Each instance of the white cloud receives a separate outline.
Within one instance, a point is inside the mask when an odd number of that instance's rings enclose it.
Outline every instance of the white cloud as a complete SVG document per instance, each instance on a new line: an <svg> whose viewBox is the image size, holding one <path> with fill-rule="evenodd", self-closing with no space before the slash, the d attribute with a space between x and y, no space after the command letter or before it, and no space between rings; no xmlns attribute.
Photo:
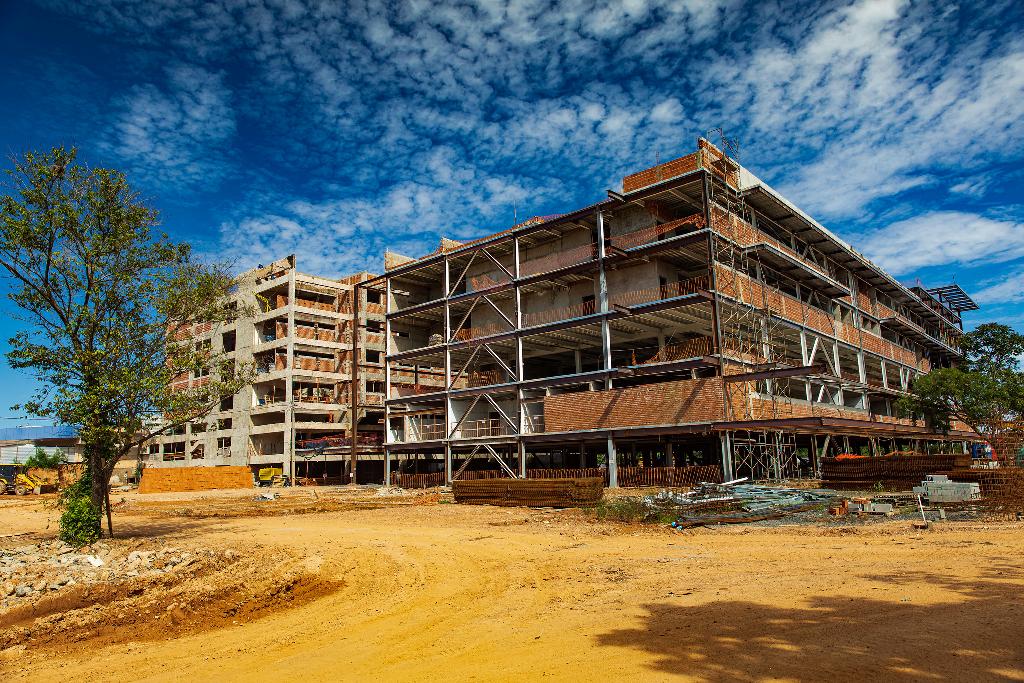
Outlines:
<svg viewBox="0 0 1024 683"><path fill-rule="evenodd" d="M720 125L742 142L743 162L817 218L868 225L893 202L944 181L951 185L942 197L969 203L986 198L998 163L1024 158L1024 39L1004 25L1014 0L991 0L982 11L938 1L860 0L792 6L731 0L627 0L623 2L515 0L314 3L253 0L234 5L186 0L100 1L40 0L83 18L85 25L170 52L193 65L190 79L172 71L164 82L138 86L125 97L112 146L129 160L150 160L163 179L191 188L241 169L229 148L236 126L247 126L237 158L264 165L249 193L259 200L232 208L223 233L227 249L242 255L250 245L232 242L232 226L247 226L255 236L280 230L285 244L335 272L393 237L373 232L401 230L426 245L442 232L454 236L503 228L513 199L523 215L566 210L592 202L627 173L692 150L695 135ZM896 225L904 230L945 227L954 216L1008 238L953 234L939 246L885 238L870 231L864 249L897 270L968 259L977 242L1013 259L1017 229L964 212L931 213ZM323 247L338 234L359 236L356 247ZM231 63L230 77L215 70Z"/></svg>
<svg viewBox="0 0 1024 683"><path fill-rule="evenodd" d="M1014 303L1024 303L1024 269L1012 272L1001 279L974 292L972 298L981 305L986 305Z"/></svg>
<svg viewBox="0 0 1024 683"><path fill-rule="evenodd" d="M168 69L167 86L163 89L151 84L137 86L118 102L120 111L106 140L106 147L127 163L136 176L164 185L189 187L203 182L215 187L221 177L228 172L226 143L235 133L235 119L230 103L230 94L223 84L223 76L192 66L181 65Z"/></svg>
<svg viewBox="0 0 1024 683"><path fill-rule="evenodd" d="M973 214L954 211L936 211L892 223L884 228L868 233L861 242L862 251L876 263L897 274L905 274L924 267L947 264L1000 263L1024 256L1024 223L993 219Z"/></svg>
<svg viewBox="0 0 1024 683"><path fill-rule="evenodd" d="M936 171L963 171L1021 155L1024 130L1019 104L1024 97L1024 41L1001 32L972 29L969 18L955 11L937 14L926 2L917 6L897 0L862 0L836 10L805 26L789 44L768 38L755 41L749 57L733 65L725 59L710 66L703 83L704 91L721 106L723 120L732 112L749 112L740 119L740 130L752 140L753 165L766 169L760 173L804 208L821 217L860 218L873 201L934 183Z"/></svg>
<svg viewBox="0 0 1024 683"><path fill-rule="evenodd" d="M302 270L333 277L364 269L380 271L384 249L419 257L437 247L440 236L463 241L508 228L513 224L513 202L519 205L519 221L531 215L526 200L557 194L558 187L527 186L515 178L491 175L456 163L455 151L441 147L416 159L425 170L423 180L398 182L372 199L356 197L319 201L293 200L275 194L256 199L237 217L221 225L219 255L244 268L297 252Z"/></svg>
<svg viewBox="0 0 1024 683"><path fill-rule="evenodd" d="M954 194L963 195L974 198L978 198L983 197L995 180L993 176L985 174L979 176L969 177L950 186L949 191Z"/></svg>

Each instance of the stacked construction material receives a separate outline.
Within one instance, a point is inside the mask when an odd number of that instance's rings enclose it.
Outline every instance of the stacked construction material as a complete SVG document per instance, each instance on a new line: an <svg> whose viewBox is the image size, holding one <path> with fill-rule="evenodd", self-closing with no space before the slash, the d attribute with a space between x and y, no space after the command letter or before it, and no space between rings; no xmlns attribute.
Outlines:
<svg viewBox="0 0 1024 683"><path fill-rule="evenodd" d="M821 459L821 477L823 485L836 489L869 489L878 484L891 488L900 487L908 488L920 482L926 475L939 472L944 473L954 473L970 469L970 456L966 454L934 454L930 455L899 455L842 459L825 457Z"/></svg>
<svg viewBox="0 0 1024 683"><path fill-rule="evenodd" d="M217 467L148 467L143 470L143 474L138 493L179 492L218 489L253 488L253 475L249 468L244 466L219 466Z"/></svg>
<svg viewBox="0 0 1024 683"><path fill-rule="evenodd" d="M453 481L452 487L456 503L483 504L504 506L547 507L571 507L595 505L603 496L604 481L599 478L581 478L577 479L496 479Z"/></svg>
<svg viewBox="0 0 1024 683"><path fill-rule="evenodd" d="M913 488L913 492L922 496L931 504L940 503L955 503L975 501L981 498L980 484L971 482L959 482L951 481L947 475L927 475L921 485Z"/></svg>
<svg viewBox="0 0 1024 683"><path fill-rule="evenodd" d="M687 487L702 482L718 482L722 480L720 465L696 465L681 467L659 467L619 466L618 471L618 486L623 487ZM587 468L558 468L526 469L526 479L570 479L601 478L607 486L608 480L607 468L595 467ZM445 485L445 472L438 472L426 474L409 474L394 472L392 476L392 483L403 488L425 488ZM507 477L507 473L500 469L467 470L458 474L458 480L483 479L499 479Z"/></svg>
<svg viewBox="0 0 1024 683"><path fill-rule="evenodd" d="M619 466L618 471L618 484L622 487L638 487L647 486L670 487L685 487L692 486L701 482L718 482L722 481L721 467L717 465L698 465L685 467L637 467Z"/></svg>

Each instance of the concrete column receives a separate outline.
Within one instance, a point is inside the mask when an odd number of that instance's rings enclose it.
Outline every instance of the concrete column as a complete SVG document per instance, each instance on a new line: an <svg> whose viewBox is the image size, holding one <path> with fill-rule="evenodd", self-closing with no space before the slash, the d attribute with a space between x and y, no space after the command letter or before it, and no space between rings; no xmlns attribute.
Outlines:
<svg viewBox="0 0 1024 683"><path fill-rule="evenodd" d="M520 478L526 478L526 467L527 459L525 443L521 441L517 442L518 450L518 457L519 465L518 469Z"/></svg>
<svg viewBox="0 0 1024 683"><path fill-rule="evenodd" d="M514 287L514 317L515 327L518 332L522 327L522 310L521 293L518 280L520 273L520 254L519 237L514 237L513 242L513 274L515 278ZM515 337L515 350L516 354L514 370L515 374L514 380L520 382L524 379L523 340L519 335ZM521 434L527 431L533 431L527 429L527 424L524 391L518 387L516 392L519 432Z"/></svg>
<svg viewBox="0 0 1024 683"><path fill-rule="evenodd" d="M733 468L731 449L731 441L729 432L722 432L720 436L722 459L722 463L723 477L725 481L735 478Z"/></svg>
<svg viewBox="0 0 1024 683"><path fill-rule="evenodd" d="M449 438L451 429L454 425L452 418L452 406L449 394L451 379L451 359L449 347L450 337L450 306L449 302L450 282L450 265L447 255L444 259L443 284L445 295L443 321L444 367L445 411L445 439ZM450 449L446 444L446 479L450 482L451 473L450 462Z"/></svg>
<svg viewBox="0 0 1024 683"><path fill-rule="evenodd" d="M607 463L609 479L609 488L618 488L617 463L617 457L616 446L613 437L609 435L607 438Z"/></svg>
<svg viewBox="0 0 1024 683"><path fill-rule="evenodd" d="M597 226L599 266L599 273L598 310L602 313L607 313L609 309L608 289L605 268L605 230L603 212L597 212ZM612 369L610 328L606 317L603 317L601 322L603 366L606 371ZM605 379L605 389L611 389L611 377Z"/></svg>
<svg viewBox="0 0 1024 683"><path fill-rule="evenodd" d="M385 279L386 290L385 297L385 337L384 360L385 364L384 425L385 443L391 441L391 413L388 401L391 393L391 376L392 366L389 356L392 352L391 327L390 319L387 314L391 312L392 284L391 279ZM390 485L390 457L385 446L384 448L385 456L385 485Z"/></svg>
<svg viewBox="0 0 1024 683"><path fill-rule="evenodd" d="M452 456L450 444L446 443L444 446L445 472L445 479L447 484L450 485L452 481Z"/></svg>
<svg viewBox="0 0 1024 683"><path fill-rule="evenodd" d="M285 460L284 466L289 474L289 480L294 486L295 476L295 465L294 460L295 454L294 431L294 400L293 396L294 386L294 347L295 325L295 304L296 288L295 277L296 271L294 267L289 271L289 303L287 317L287 330L288 336L287 347L287 368L285 378L286 403L285 408L285 421L283 433Z"/></svg>

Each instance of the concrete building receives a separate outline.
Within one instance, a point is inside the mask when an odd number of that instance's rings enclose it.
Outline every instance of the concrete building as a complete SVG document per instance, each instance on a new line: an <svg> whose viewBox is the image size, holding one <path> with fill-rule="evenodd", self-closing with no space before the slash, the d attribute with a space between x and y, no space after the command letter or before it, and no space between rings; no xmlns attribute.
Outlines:
<svg viewBox="0 0 1024 683"><path fill-rule="evenodd" d="M149 446L148 466L247 465L257 469L276 465L293 477L316 479L321 482L348 483L353 468L352 419L362 423L356 453L364 463L365 476L382 478L384 303L375 292L355 291L355 284L373 276L365 272L335 280L298 272L293 255L273 263L242 273L235 296L241 310L252 309L258 313L221 327L201 326L191 331L191 341L243 363L255 363L258 374L252 385L225 399L207 419L177 429ZM359 336L359 411L352 411L353 337ZM191 383L207 381L205 368L180 381ZM355 296L361 297L357 319Z"/></svg>
<svg viewBox="0 0 1024 683"><path fill-rule="evenodd" d="M897 414L893 405L919 374L957 361L954 339L962 332L961 311L978 308L958 286L929 289L902 284L702 138L695 153L625 177L621 193L609 191L607 200L563 215L538 218L470 243L445 240L435 252L419 259L386 254L386 273L359 286L385 293L387 305L387 469L441 483L478 471L522 477L534 469L602 470L611 485L638 481L653 468L717 467L725 477L778 478L815 475L821 457L832 454L962 450L972 435L958 429L946 435Z"/></svg>

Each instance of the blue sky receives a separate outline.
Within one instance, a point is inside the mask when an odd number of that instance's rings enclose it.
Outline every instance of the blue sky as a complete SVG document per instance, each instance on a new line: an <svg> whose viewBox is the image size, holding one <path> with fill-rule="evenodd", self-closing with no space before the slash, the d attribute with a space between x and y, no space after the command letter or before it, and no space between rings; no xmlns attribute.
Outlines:
<svg viewBox="0 0 1024 683"><path fill-rule="evenodd" d="M977 3L876 1L847 3L630 0L621 4L514 2L311 3L294 0L249 0L213 4L194 0L0 0L0 144L5 154L72 143L90 164L120 166L162 213L163 229L202 252L245 267L296 252L301 270L328 275L380 267L384 247L417 256L435 247L439 235L459 239L505 229L518 217L559 213L591 203L619 185L623 174L693 150L697 135L718 125L742 143L742 163L905 282L960 283L984 306L968 322L999 320L1024 329L1024 2ZM0 415L31 391L31 379L0 367ZM18 324L5 315L0 337L8 338Z"/></svg>

